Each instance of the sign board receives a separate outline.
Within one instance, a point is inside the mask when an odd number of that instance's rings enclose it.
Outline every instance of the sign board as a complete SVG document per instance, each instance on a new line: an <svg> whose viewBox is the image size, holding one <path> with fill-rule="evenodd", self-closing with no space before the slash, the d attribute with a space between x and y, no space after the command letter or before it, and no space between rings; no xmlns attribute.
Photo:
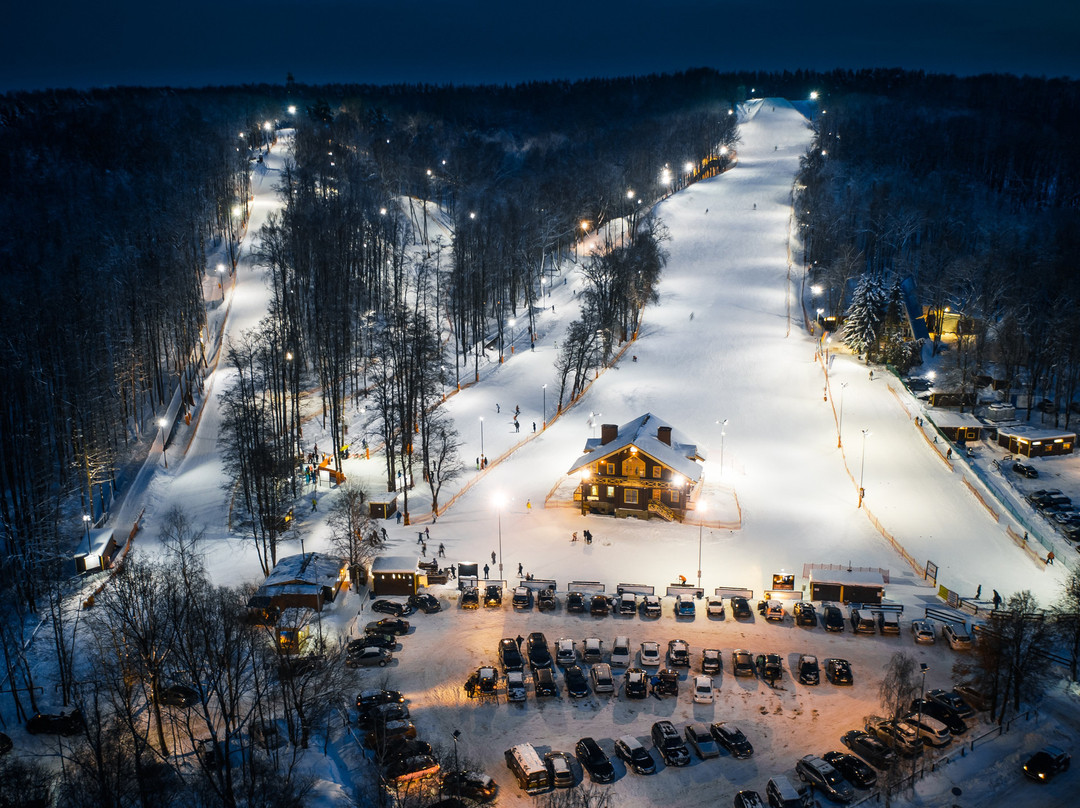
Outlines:
<svg viewBox="0 0 1080 808"><path fill-rule="evenodd" d="M586 592L600 594L605 593L605 584L593 581L572 581L568 583L568 591Z"/></svg>
<svg viewBox="0 0 1080 808"><path fill-rule="evenodd" d="M655 587L651 585L619 583L616 590L618 594L626 593L630 593L638 595L653 595L655 592Z"/></svg>
<svg viewBox="0 0 1080 808"><path fill-rule="evenodd" d="M938 565L928 560L926 564L924 575L924 580L929 580L936 584L938 571Z"/></svg>
<svg viewBox="0 0 1080 808"><path fill-rule="evenodd" d="M772 577L772 590L787 591L793 591L795 588L795 576L792 574L785 574L774 574Z"/></svg>
<svg viewBox="0 0 1080 808"><path fill-rule="evenodd" d="M698 598L704 597L704 588L698 587L683 585L669 585L666 589L666 595L673 597L682 594L688 594Z"/></svg>
<svg viewBox="0 0 1080 808"><path fill-rule="evenodd" d="M521 586L534 591L542 591L548 589L557 590L557 582L553 579L532 579L520 579L516 586Z"/></svg>
<svg viewBox="0 0 1080 808"><path fill-rule="evenodd" d="M724 598L739 597L743 597L749 600L754 599L754 590L750 589L734 587L715 587L714 594L718 597Z"/></svg>

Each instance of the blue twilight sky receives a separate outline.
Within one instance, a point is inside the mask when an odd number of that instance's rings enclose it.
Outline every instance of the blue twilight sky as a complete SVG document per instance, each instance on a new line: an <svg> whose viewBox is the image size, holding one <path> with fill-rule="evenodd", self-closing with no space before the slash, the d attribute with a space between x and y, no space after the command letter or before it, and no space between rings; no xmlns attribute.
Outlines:
<svg viewBox="0 0 1080 808"><path fill-rule="evenodd" d="M722 70L899 67L967 75L988 72L1080 77L1080 3L1075 0L826 0L662 0L595 3L552 0L543 3L416 0L198 0L176 3L116 0L7 3L0 25L0 90L123 85L201 86L256 82L283 83L289 71L302 83L350 82L511 83L533 80L671 72L701 66Z"/></svg>

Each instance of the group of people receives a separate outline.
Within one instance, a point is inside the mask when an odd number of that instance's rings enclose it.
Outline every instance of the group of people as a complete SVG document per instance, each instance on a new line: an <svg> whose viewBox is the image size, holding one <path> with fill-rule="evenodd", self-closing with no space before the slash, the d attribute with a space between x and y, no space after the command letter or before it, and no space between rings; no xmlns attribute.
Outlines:
<svg viewBox="0 0 1080 808"><path fill-rule="evenodd" d="M586 544L591 544L593 540L593 536L590 530L583 530L583 537ZM578 542L578 534L575 530L572 534L571 542Z"/></svg>

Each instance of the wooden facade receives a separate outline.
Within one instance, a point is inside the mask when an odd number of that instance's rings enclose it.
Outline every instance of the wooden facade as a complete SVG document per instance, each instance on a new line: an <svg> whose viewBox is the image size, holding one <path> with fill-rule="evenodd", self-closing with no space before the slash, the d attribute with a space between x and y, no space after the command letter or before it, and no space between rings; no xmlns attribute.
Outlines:
<svg viewBox="0 0 1080 808"><path fill-rule="evenodd" d="M575 501L579 502L583 513L597 513L622 517L650 518L654 515L669 521L682 521L701 473L696 446L677 439L671 427L649 413L621 426L606 424L602 426L601 438L587 441L584 453L568 472L580 480L575 493Z"/></svg>
<svg viewBox="0 0 1080 808"><path fill-rule="evenodd" d="M1069 432L1024 428L998 428L997 443L1012 453L1032 457L1052 456L1072 453L1076 438L1075 433Z"/></svg>

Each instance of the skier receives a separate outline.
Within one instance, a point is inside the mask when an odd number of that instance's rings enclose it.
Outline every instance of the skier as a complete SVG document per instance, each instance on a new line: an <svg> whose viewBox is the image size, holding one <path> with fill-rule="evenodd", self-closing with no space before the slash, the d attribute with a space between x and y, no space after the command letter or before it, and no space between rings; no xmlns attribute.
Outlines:
<svg viewBox="0 0 1080 808"><path fill-rule="evenodd" d="M1052 550L1048 552L1045 563L1048 565L1053 565L1054 560L1056 556Z"/></svg>
<svg viewBox="0 0 1080 808"><path fill-rule="evenodd" d="M438 556L441 557L445 557L445 548L443 543L440 543L438 549Z"/></svg>
<svg viewBox="0 0 1080 808"><path fill-rule="evenodd" d="M982 584L978 585L976 593L974 599L976 600L980 599L981 595L981 585Z"/></svg>
<svg viewBox="0 0 1080 808"><path fill-rule="evenodd" d="M869 380L872 381L873 381L873 372L872 368L869 372Z"/></svg>
<svg viewBox="0 0 1080 808"><path fill-rule="evenodd" d="M452 564L450 568L450 572L451 576L452 579L456 579L457 575L456 574L457 570L455 564Z"/></svg>
<svg viewBox="0 0 1080 808"><path fill-rule="evenodd" d="M422 551L422 557L426 558L426 542L421 543Z"/></svg>
<svg viewBox="0 0 1080 808"><path fill-rule="evenodd" d="M315 495L313 495L311 500L312 506L312 512L318 511L317 510L317 499Z"/></svg>
<svg viewBox="0 0 1080 808"><path fill-rule="evenodd" d="M531 500L532 499L528 500L526 505L527 513L531 513L532 506L531 504Z"/></svg>

